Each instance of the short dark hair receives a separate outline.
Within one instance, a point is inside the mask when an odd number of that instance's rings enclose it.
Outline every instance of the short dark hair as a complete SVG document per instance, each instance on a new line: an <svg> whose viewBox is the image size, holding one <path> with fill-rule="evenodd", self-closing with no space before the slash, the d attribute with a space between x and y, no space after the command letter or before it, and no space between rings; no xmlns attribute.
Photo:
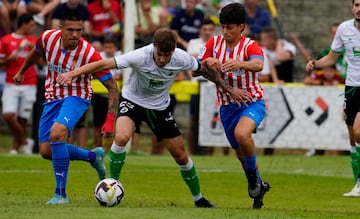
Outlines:
<svg viewBox="0 0 360 219"><path fill-rule="evenodd" d="M168 52L172 51L176 48L177 44L177 36L176 32L168 28L159 28L155 33L153 38L153 42L154 46L158 48L161 52Z"/></svg>
<svg viewBox="0 0 360 219"><path fill-rule="evenodd" d="M18 19L17 24L17 28L21 27L23 24L27 24L31 21L33 21L33 19L32 15L28 14L29 13L25 13L21 15Z"/></svg>
<svg viewBox="0 0 360 219"><path fill-rule="evenodd" d="M268 37L276 40L278 39L278 35L276 29L272 27L266 27L262 29L261 32L262 33L266 34Z"/></svg>
<svg viewBox="0 0 360 219"><path fill-rule="evenodd" d="M80 13L76 10L67 10L63 12L61 18L61 22L68 21L83 21L83 17L82 17L81 13Z"/></svg>
<svg viewBox="0 0 360 219"><path fill-rule="evenodd" d="M209 18L205 18L207 19L204 19L201 25L201 26L206 25L211 25L215 26L215 23Z"/></svg>
<svg viewBox="0 0 360 219"><path fill-rule="evenodd" d="M245 16L246 14L245 9L243 5L239 3L232 3L227 5L222 8L219 15L219 19L221 24L237 24L237 25L246 23L245 22Z"/></svg>
<svg viewBox="0 0 360 219"><path fill-rule="evenodd" d="M105 37L103 43L103 44L107 43L111 43L112 44L118 48L119 48L118 41L113 37Z"/></svg>

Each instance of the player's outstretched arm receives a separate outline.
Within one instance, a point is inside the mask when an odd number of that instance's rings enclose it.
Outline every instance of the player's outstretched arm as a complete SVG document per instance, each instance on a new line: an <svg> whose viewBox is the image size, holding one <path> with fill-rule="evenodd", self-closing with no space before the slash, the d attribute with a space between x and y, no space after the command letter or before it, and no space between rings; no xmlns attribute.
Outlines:
<svg viewBox="0 0 360 219"><path fill-rule="evenodd" d="M320 59L316 60L313 59L307 62L305 69L305 70L309 72L312 71L316 68L322 68L330 66L335 64L339 56L339 53L337 53L331 50L328 54Z"/></svg>
<svg viewBox="0 0 360 219"><path fill-rule="evenodd" d="M94 62L92 62L88 64L84 65L77 69L60 75L57 78L58 83L63 84L71 83L72 79L82 74L90 74L104 70L115 68L115 63L113 58L109 59L101 60Z"/></svg>

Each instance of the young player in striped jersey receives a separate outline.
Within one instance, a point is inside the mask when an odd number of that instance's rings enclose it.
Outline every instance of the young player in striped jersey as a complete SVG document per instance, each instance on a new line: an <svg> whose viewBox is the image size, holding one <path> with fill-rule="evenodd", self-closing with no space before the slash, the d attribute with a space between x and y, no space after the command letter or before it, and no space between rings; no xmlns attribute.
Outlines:
<svg viewBox="0 0 360 219"><path fill-rule="evenodd" d="M240 3L232 3L224 7L221 11L219 17L221 25L222 34L210 38L198 58L208 67L218 71L219 75L206 75L207 78L217 82L217 93L218 101L221 105L220 110L220 116L228 140L232 147L235 151L238 159L240 160L248 181L248 192L250 197L254 199L253 208L257 209L262 207L264 194L269 190L270 185L261 179L257 166L254 139L253 141L252 134L256 129L265 116L265 104L263 98L263 89L258 80L258 72L262 70L263 66L263 52L259 45L251 39L242 35L245 25L245 9Z"/></svg>
<svg viewBox="0 0 360 219"><path fill-rule="evenodd" d="M154 43L149 45L127 53L123 55L89 64L66 74L61 75L59 79L59 83L66 84L72 82L78 76L95 72L106 69L111 69L115 68L120 69L128 67L133 68L133 72L129 76L122 88L122 94L116 126L115 138L110 151L110 177L119 180L121 171L125 161L126 155L125 146L132 136L134 132L140 133L140 125L142 121L145 121L157 138L168 150L178 165L182 176L189 188L196 206L204 208L210 208L215 207L201 194L199 179L193 162L185 151L184 141L170 108L170 100L169 91L178 73L182 71L196 71L201 69L201 66L196 59L186 52L180 49L176 48L177 36L175 32L167 28L163 28L156 31L154 35Z"/></svg>
<svg viewBox="0 0 360 219"><path fill-rule="evenodd" d="M103 160L104 155L104 151L100 146L91 151L80 148L70 144L66 144L66 140L70 135L74 127L80 118L87 109L90 103L92 95L91 83L92 75L81 75L75 78L72 83L62 85L57 82L58 76L88 63L101 60L100 54L95 50L93 46L82 38L83 24L82 19L78 13L71 11L65 13L61 23L60 30L45 30L38 39L36 44L36 48L32 50L17 74L14 77L14 81L19 84L23 82L25 70L44 55L48 63L48 70L45 83L45 101L39 127L39 147L40 153L43 158L52 160L56 182L56 187L54 196L46 204L60 204L67 203L66 188L67 177L70 160L83 160L89 162L97 171L100 179L105 178L105 168ZM109 102L108 115L103 127L103 132L107 135L112 134L114 130L114 120L118 105L119 94L116 83L113 79L110 72L104 70L94 74L103 84L109 90Z"/></svg>

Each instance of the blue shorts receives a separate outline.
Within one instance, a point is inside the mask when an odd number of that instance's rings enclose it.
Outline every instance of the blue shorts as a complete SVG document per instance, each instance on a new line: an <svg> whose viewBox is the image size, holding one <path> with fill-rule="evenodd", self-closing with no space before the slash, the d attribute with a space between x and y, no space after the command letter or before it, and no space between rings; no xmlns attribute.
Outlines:
<svg viewBox="0 0 360 219"><path fill-rule="evenodd" d="M248 117L252 119L255 123L257 128L266 115L265 107L265 103L264 99L259 101L250 103L248 107L244 106L239 106L235 104L231 104L220 107L220 116L223 127L228 140L232 148L237 149L241 146L237 142L234 134L234 130L237 124L241 117Z"/></svg>
<svg viewBox="0 0 360 219"><path fill-rule="evenodd" d="M70 96L63 99L57 100L50 102L45 102L43 106L43 110L42 115L40 119L39 126L39 142L48 142L50 139L50 131L55 121L64 125L68 128L68 136L70 136L75 126L80 119L88 108L91 101L78 97L74 96Z"/></svg>

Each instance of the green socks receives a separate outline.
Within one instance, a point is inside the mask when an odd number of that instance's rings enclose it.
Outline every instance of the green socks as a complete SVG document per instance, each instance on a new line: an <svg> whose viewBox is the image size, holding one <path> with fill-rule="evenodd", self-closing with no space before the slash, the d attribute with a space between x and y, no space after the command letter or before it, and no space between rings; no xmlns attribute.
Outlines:
<svg viewBox="0 0 360 219"><path fill-rule="evenodd" d="M110 160L109 164L110 166L110 177L115 179L118 180L120 179L120 176L121 170L125 162L126 157L126 153L125 151L119 154L117 154L111 150L110 151L110 156L109 154Z"/></svg>
<svg viewBox="0 0 360 219"><path fill-rule="evenodd" d="M350 153L351 159L351 163L353 174L354 180L356 184L360 173L360 147L356 146L357 147L354 147L352 145Z"/></svg>
<svg viewBox="0 0 360 219"><path fill-rule="evenodd" d="M191 168L187 170L187 168L183 166L189 166L187 165L181 165L180 168L181 169L180 171L183 179L188 186L191 192L192 196L199 196L200 194L200 185L198 176L196 172L195 166L193 164L191 160L188 164L191 162Z"/></svg>

